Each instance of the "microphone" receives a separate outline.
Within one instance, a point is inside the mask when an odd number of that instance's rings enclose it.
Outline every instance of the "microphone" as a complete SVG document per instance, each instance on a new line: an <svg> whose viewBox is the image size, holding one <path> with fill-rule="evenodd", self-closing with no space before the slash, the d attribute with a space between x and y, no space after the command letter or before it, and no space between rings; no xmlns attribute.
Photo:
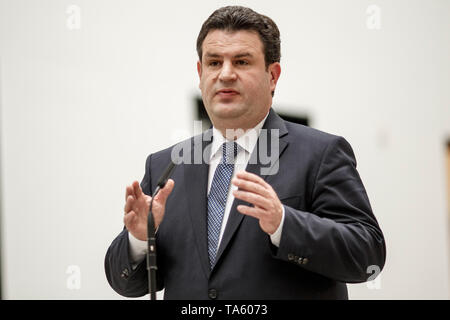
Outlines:
<svg viewBox="0 0 450 320"><path fill-rule="evenodd" d="M149 208L147 226L147 246L148 244L147 253L147 258L148 282L150 296L150 300L156 300L156 272L157 268L156 255L156 249L155 226L154 219L152 211L152 206L153 200L159 191L164 187L172 173L176 164L171 160L169 164L166 168L161 176L158 181L155 190L152 195Z"/></svg>
<svg viewBox="0 0 450 320"><path fill-rule="evenodd" d="M172 161L170 161L169 165L168 165L163 173L157 183L157 186L153 194L153 197L158 193L160 189L164 188L164 187L172 173L175 166L175 163Z"/></svg>

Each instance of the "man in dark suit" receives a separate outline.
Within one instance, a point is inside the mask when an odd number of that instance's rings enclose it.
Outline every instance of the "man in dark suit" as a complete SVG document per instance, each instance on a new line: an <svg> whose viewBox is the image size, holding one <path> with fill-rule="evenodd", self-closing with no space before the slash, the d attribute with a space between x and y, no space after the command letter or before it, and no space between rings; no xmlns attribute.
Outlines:
<svg viewBox="0 0 450 320"><path fill-rule="evenodd" d="M126 188L125 227L108 249L105 260L106 275L111 286L121 295L133 297L148 294L148 283L145 259L149 202L158 179L171 159L179 162L171 178L153 201L158 259L157 288L165 290L165 299L348 299L346 283L366 282L369 276L368 268L383 269L386 251L383 235L372 212L368 198L356 168L356 162L352 149L344 138L282 120L272 109L272 99L280 72L280 41L278 28L272 20L247 8L234 6L217 9L204 23L197 40L197 50L199 54L198 71L203 101L214 127L180 144L148 156L141 186L137 181Z"/></svg>

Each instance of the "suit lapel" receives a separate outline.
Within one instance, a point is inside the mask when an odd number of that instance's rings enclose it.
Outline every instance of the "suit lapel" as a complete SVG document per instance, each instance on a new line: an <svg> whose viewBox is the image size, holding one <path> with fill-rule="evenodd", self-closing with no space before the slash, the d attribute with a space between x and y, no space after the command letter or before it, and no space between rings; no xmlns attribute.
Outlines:
<svg viewBox="0 0 450 320"><path fill-rule="evenodd" d="M249 163L246 168L246 171L261 176L264 180L269 176L266 174L261 174L261 168L270 169L265 171L266 172L271 173L274 166L279 165L279 159L282 155L283 152L288 145L286 136L288 132L283 120L271 109L265 123L262 129L267 131L267 138L266 142L269 142L268 150L270 150L270 143L273 132L272 129L278 130L279 138L279 147L277 153L278 156L276 161L272 163L270 168L266 165L262 164L258 152L261 147L260 146L263 142L260 135L257 144L258 147L254 149L250 158ZM240 224L245 217L246 216L237 211L237 206L241 204L246 205L250 205L250 204L239 199L235 199L232 205L227 224L216 257L216 265L217 265L223 253L230 243L231 240L238 229Z"/></svg>
<svg viewBox="0 0 450 320"><path fill-rule="evenodd" d="M209 148L207 148L211 141L212 130L210 129L202 135L197 136L192 139L191 150L191 164L184 164L184 171L185 179L184 183L188 201L188 206L187 210L190 216L195 239L201 262L202 267L206 277L208 278L210 271L207 244L207 193L208 177L209 163L205 163L204 159L209 159ZM201 163L199 163L199 151L202 156ZM203 153L206 149L205 156L203 159ZM195 152L197 158L194 159Z"/></svg>

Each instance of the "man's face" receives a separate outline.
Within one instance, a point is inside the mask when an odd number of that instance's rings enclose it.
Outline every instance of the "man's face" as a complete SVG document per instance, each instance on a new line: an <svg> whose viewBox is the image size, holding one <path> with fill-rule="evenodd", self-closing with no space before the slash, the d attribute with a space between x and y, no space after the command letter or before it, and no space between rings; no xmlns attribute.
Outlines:
<svg viewBox="0 0 450 320"><path fill-rule="evenodd" d="M202 46L202 61L197 64L203 101L209 116L214 126L222 131L229 128L238 129L248 129L253 127L261 121L267 113L272 103L271 92L275 90L276 83L280 74L280 63L273 63L266 69L262 42L256 32L243 30L232 32L221 30L212 30L207 35Z"/></svg>

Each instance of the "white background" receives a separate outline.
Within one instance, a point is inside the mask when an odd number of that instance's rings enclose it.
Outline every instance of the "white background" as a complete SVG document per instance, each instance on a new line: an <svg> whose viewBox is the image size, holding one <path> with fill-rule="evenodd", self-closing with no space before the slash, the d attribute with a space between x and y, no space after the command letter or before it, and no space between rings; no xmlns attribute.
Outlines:
<svg viewBox="0 0 450 320"><path fill-rule="evenodd" d="M387 261L377 289L369 289L366 284L349 285L350 299L449 299L449 257L445 170L445 144L450 135L450 1L360 1L228 1L65 1L0 0L1 229L3 298L10 299L121 299L107 284L103 264L107 247L122 228L125 185L143 177L146 155L172 144L193 131L194 96L199 95L195 44L202 22L216 9L227 4L243 4L274 19L280 28L282 40L282 72L274 100L274 109L309 116L313 127L345 137L353 146L358 162L358 168L387 241ZM71 15L65 11L71 4L81 8L81 28L72 30L66 25ZM369 5L376 5L381 11L380 30L367 28ZM72 265L79 266L81 273L80 289L69 289L67 269Z"/></svg>

